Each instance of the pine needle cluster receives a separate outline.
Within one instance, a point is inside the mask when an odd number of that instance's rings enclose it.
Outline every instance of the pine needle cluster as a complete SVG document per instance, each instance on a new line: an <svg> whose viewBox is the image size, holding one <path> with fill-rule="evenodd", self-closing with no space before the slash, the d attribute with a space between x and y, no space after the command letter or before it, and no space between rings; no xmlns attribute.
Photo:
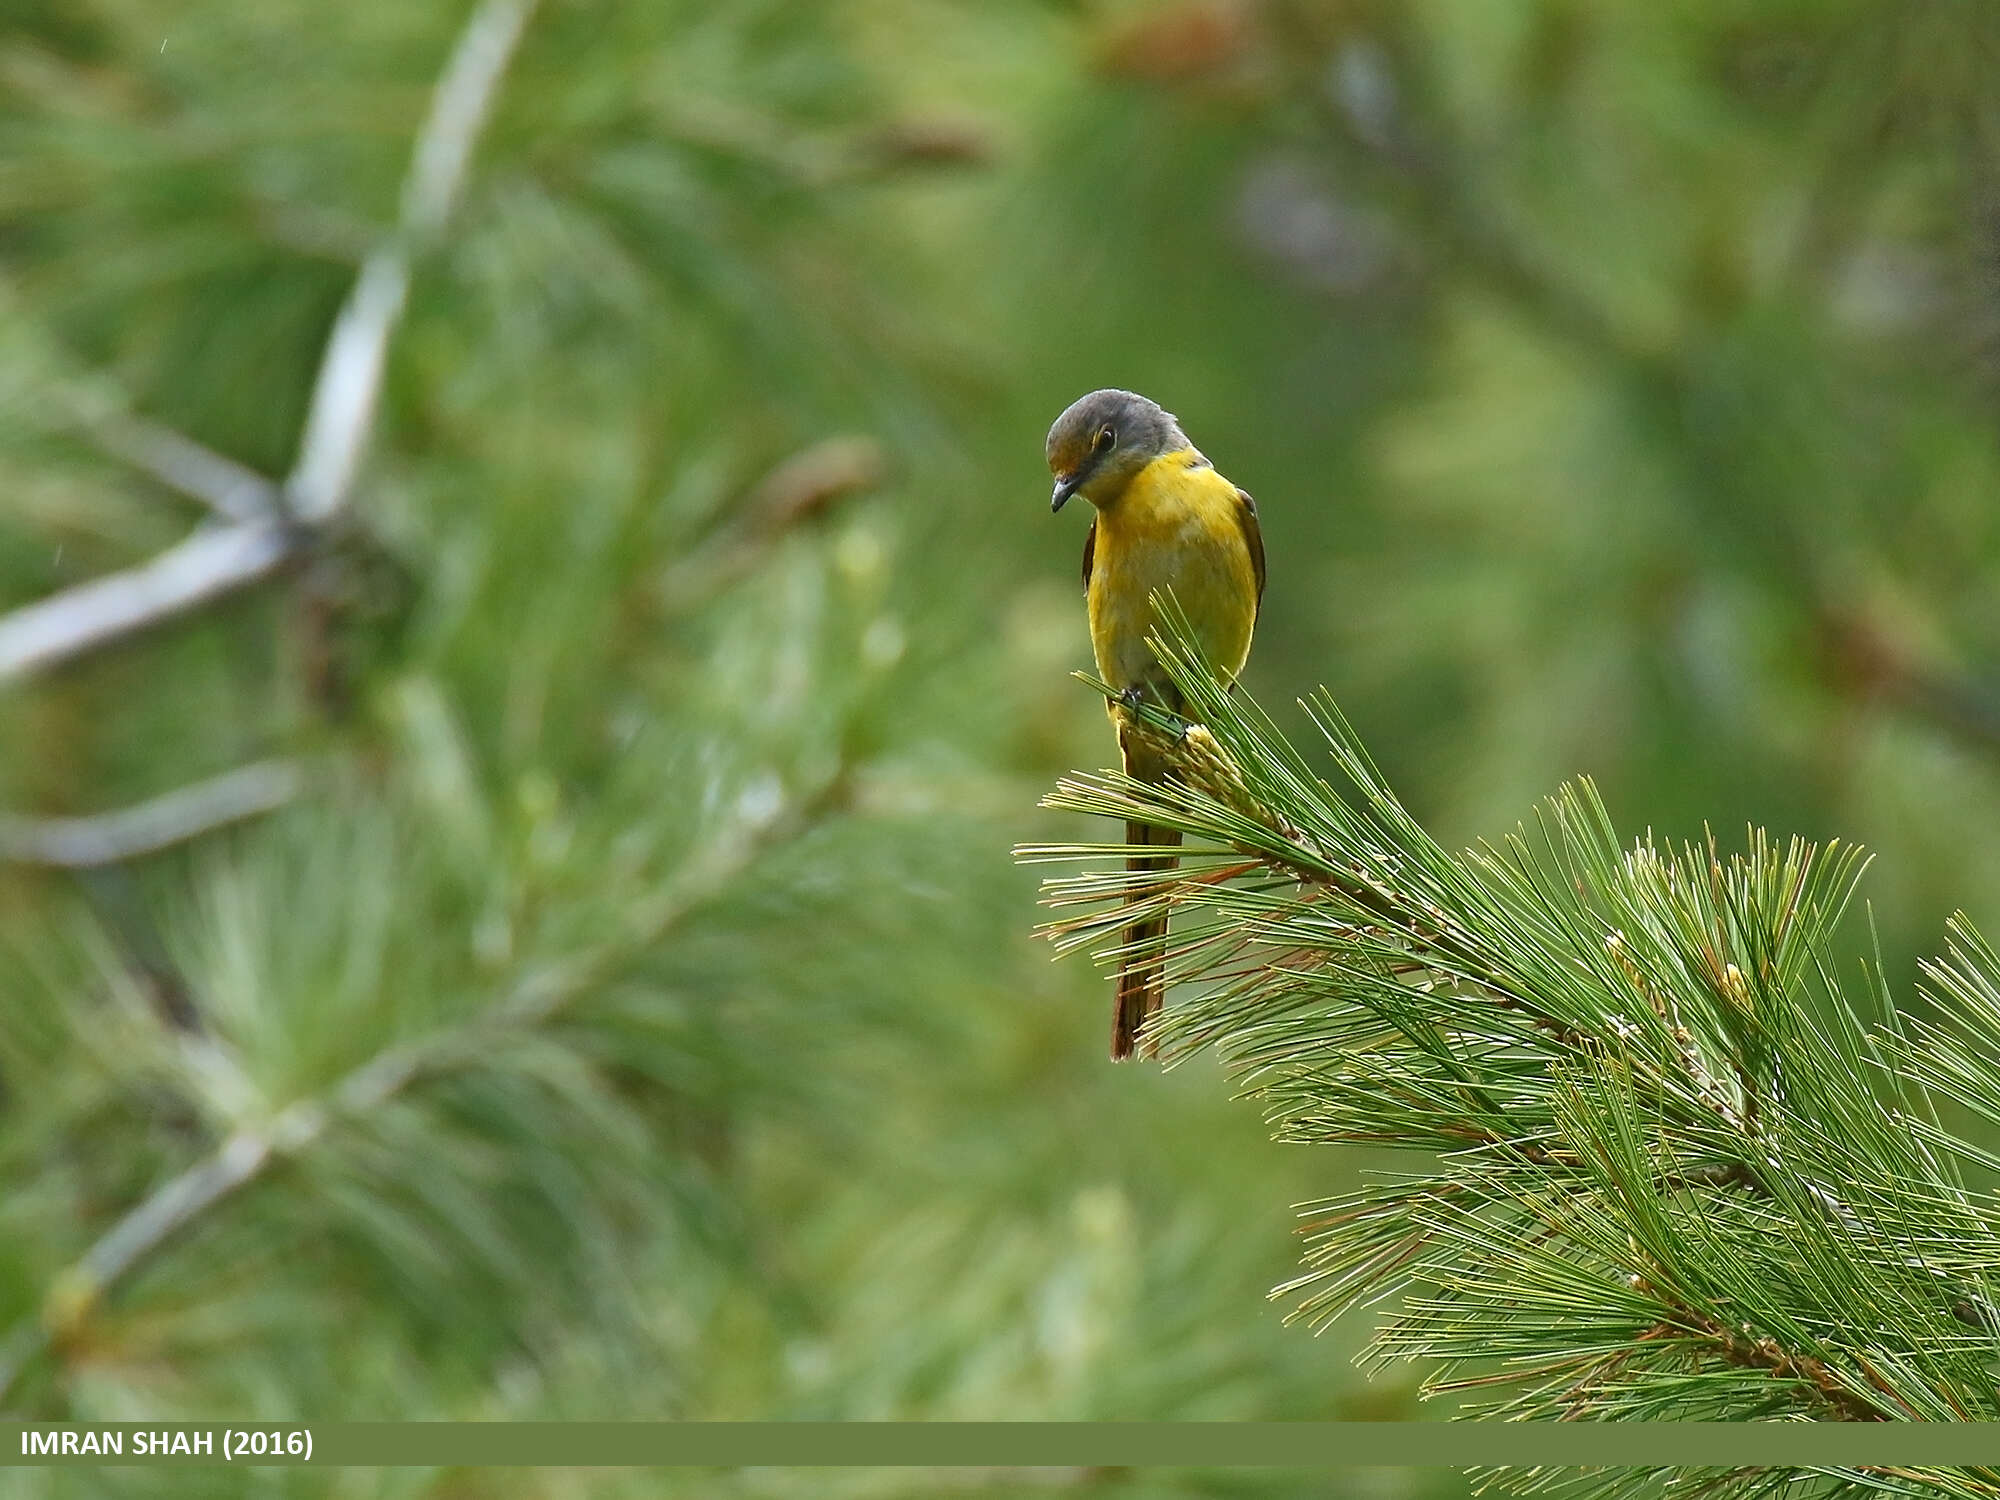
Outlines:
<svg viewBox="0 0 2000 1500"><path fill-rule="evenodd" d="M1180 827L1188 841L1177 877L1094 868L1049 882L1050 904L1084 909L1049 929L1060 946L1114 954L1135 913L1171 913L1170 977L1180 987L1153 1035L1169 1062L1214 1049L1262 1105L1280 1141L1403 1148L1413 1165L1306 1210L1306 1273L1278 1291L1315 1328L1359 1307L1378 1309L1371 1362L1422 1361L1432 1393L1454 1392L1487 1416L1580 1419L1992 1420L2000 1411L1991 1372L2000 1298L2000 1238L1987 1182L1999 1161L1976 1132L2000 1121L2000 956L1959 916L1948 956L1927 967L1927 1016L1906 1017L1874 982L1854 989L1839 978L1838 935L1866 861L1856 847L1750 834L1743 848L1620 839L1590 782L1567 784L1507 838L1453 854L1419 828L1324 693L1305 705L1330 757L1331 777L1314 768L1245 694L1218 685L1178 631L1156 645L1187 701L1188 722L1141 709L1177 768L1174 780L1152 787L1112 773L1064 779L1046 806ZM1997 1476L1878 1478L1888 1488L1992 1495ZM1025 849L1031 859L1100 860L1109 845Z"/></svg>

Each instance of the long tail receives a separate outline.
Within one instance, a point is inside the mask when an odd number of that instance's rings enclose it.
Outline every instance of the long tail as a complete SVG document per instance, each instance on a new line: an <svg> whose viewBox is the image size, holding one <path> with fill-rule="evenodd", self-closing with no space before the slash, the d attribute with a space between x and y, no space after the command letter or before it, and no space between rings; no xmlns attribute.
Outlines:
<svg viewBox="0 0 2000 1500"><path fill-rule="evenodd" d="M1118 971L1110 1051L1113 1061L1133 1056L1137 1036L1143 1026L1164 1004L1163 970L1167 919L1163 916L1132 924L1123 932L1127 952ZM1125 839L1129 845L1179 846L1183 838L1179 830L1128 820ZM1178 865L1176 855L1132 855L1127 858L1127 871L1170 871ZM1142 887L1126 899L1133 902L1148 899L1148 892ZM1149 1057L1153 1050L1150 1044L1143 1049Z"/></svg>

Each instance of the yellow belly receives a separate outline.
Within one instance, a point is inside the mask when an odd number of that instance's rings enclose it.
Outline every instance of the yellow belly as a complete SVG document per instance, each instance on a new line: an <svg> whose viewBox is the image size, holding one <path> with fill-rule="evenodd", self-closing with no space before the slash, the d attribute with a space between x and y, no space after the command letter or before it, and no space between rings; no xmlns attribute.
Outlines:
<svg viewBox="0 0 2000 1500"><path fill-rule="evenodd" d="M1203 654L1225 678L1233 679L1247 659L1257 611L1257 586L1235 487L1189 452L1159 457L1138 473L1117 500L1099 510L1088 603L1092 642L1100 677L1119 690L1161 681L1164 675L1144 642L1156 629L1148 595L1171 590L1189 621Z"/></svg>

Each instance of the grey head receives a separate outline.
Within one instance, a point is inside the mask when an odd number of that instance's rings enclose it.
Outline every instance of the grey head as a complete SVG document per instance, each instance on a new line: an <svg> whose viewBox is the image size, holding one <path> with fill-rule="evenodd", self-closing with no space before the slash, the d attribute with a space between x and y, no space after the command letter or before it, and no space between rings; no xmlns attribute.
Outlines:
<svg viewBox="0 0 2000 1500"><path fill-rule="evenodd" d="M1045 455L1055 479L1051 509L1058 512L1072 495L1080 493L1095 506L1112 502L1140 469L1157 457L1192 447L1174 416L1144 396L1121 389L1098 389L1078 399L1061 414L1048 433Z"/></svg>

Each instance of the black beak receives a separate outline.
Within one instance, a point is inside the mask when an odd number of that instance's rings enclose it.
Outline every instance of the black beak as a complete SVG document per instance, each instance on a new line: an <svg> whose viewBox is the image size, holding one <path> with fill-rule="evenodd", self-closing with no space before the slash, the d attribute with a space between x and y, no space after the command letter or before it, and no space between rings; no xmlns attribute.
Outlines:
<svg viewBox="0 0 2000 1500"><path fill-rule="evenodd" d="M1087 476L1082 470L1058 478L1053 488L1051 504L1052 513L1059 512L1068 499L1075 493Z"/></svg>

